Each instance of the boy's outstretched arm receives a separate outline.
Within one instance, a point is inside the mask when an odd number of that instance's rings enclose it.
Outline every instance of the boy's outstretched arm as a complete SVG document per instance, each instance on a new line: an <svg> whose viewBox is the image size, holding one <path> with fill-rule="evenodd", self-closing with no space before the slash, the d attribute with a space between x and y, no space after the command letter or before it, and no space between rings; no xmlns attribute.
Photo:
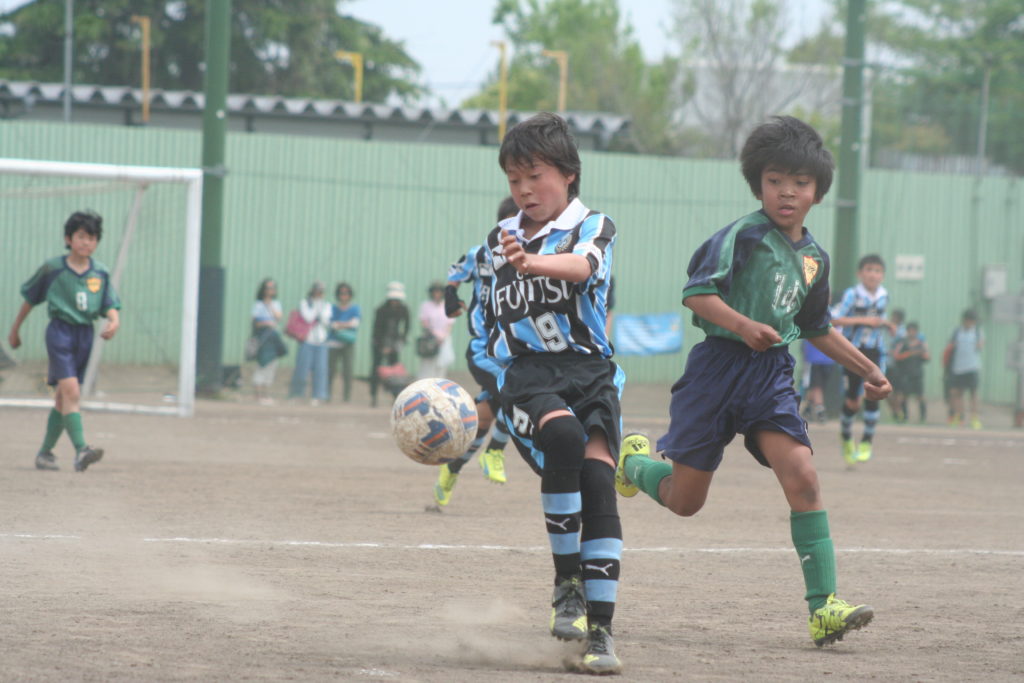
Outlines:
<svg viewBox="0 0 1024 683"><path fill-rule="evenodd" d="M519 273L544 276L576 283L582 282L591 276L592 270L590 263L586 257L571 253L543 255L526 253L521 244L519 244L514 235L505 232L501 237L505 258Z"/></svg>
<svg viewBox="0 0 1024 683"><path fill-rule="evenodd" d="M755 321L731 308L723 299L716 294L695 294L684 299L683 304L692 310L698 316L741 337L748 346L756 351L762 352L782 341L781 337L775 329L768 325Z"/></svg>
<svg viewBox="0 0 1024 683"><path fill-rule="evenodd" d="M870 400L883 400L892 392L892 386L879 367L863 354L835 328L831 328L827 334L810 338L811 343L824 353L848 370L864 379L865 396Z"/></svg>
<svg viewBox="0 0 1024 683"><path fill-rule="evenodd" d="M20 347L21 341L19 332L21 324L31 311L33 306L24 300L21 306L9 333L8 342L13 350Z"/></svg>

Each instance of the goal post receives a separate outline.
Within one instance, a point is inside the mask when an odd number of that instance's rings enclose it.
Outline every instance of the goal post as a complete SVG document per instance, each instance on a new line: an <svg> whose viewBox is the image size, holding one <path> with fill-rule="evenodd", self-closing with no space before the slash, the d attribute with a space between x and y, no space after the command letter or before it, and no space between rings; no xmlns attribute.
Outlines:
<svg viewBox="0 0 1024 683"><path fill-rule="evenodd" d="M154 185L171 185L184 186L184 200L180 210L183 221L180 247L183 259L177 389L173 405L147 405L143 402L110 402L93 400L83 391L83 407L105 410L191 416L194 411L200 255L201 209L203 172L196 168L160 167L0 158L0 175L7 176L61 178L77 181L99 181L118 184L134 191L132 202L111 276L116 287L127 263L129 246L146 228L139 228L139 216L145 190ZM84 389L91 388L103 346L102 341L94 345ZM28 254L19 254L18 267L30 268L44 260L44 253L33 258ZM0 396L0 405L36 405L39 401ZM72 189L79 194L88 193L90 189L77 186ZM62 190L47 190L52 197ZM127 325L132 325L132 317L126 316ZM26 279L30 273L26 271L22 280Z"/></svg>

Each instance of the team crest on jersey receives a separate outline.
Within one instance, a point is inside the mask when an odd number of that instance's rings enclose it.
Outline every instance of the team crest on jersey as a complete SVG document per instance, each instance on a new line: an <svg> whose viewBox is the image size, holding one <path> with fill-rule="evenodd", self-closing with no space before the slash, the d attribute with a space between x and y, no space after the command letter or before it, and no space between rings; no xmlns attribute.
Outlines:
<svg viewBox="0 0 1024 683"><path fill-rule="evenodd" d="M820 267L816 260L811 257L812 256L803 255L803 273L806 285L810 285L813 281L818 272Z"/></svg>
<svg viewBox="0 0 1024 683"><path fill-rule="evenodd" d="M558 254L568 253L571 249L572 241L572 234L570 234L565 236L555 247L555 253Z"/></svg>
<svg viewBox="0 0 1024 683"><path fill-rule="evenodd" d="M96 277L86 278L86 285L89 291L94 294L99 292L102 284L102 280Z"/></svg>

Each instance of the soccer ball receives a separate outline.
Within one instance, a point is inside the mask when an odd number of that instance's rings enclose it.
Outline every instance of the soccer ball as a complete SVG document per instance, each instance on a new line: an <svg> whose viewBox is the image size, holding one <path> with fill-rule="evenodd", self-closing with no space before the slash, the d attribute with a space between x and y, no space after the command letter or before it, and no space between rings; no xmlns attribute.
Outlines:
<svg viewBox="0 0 1024 683"><path fill-rule="evenodd" d="M422 464L439 465L449 462L463 455L476 435L478 419L474 400L468 392L454 381L441 378L426 378L412 383L397 396L392 409L391 418L392 431L396 444L408 457Z"/></svg>

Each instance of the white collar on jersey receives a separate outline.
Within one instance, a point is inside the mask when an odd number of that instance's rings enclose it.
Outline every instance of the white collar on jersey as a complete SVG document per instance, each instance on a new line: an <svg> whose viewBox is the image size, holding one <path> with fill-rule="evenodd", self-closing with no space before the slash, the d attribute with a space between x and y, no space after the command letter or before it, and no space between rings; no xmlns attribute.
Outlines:
<svg viewBox="0 0 1024 683"><path fill-rule="evenodd" d="M880 299L887 296L887 290L880 284L874 293L868 291L861 282L856 285L855 291L858 297L864 298L873 303L875 303Z"/></svg>
<svg viewBox="0 0 1024 683"><path fill-rule="evenodd" d="M543 227L529 240L525 240L521 222L523 212L521 211L511 220L507 230L515 235L519 241L528 243L542 238L555 230L562 231L567 231L572 229L585 218L589 210L577 196L572 200L564 211L554 221L550 221Z"/></svg>

